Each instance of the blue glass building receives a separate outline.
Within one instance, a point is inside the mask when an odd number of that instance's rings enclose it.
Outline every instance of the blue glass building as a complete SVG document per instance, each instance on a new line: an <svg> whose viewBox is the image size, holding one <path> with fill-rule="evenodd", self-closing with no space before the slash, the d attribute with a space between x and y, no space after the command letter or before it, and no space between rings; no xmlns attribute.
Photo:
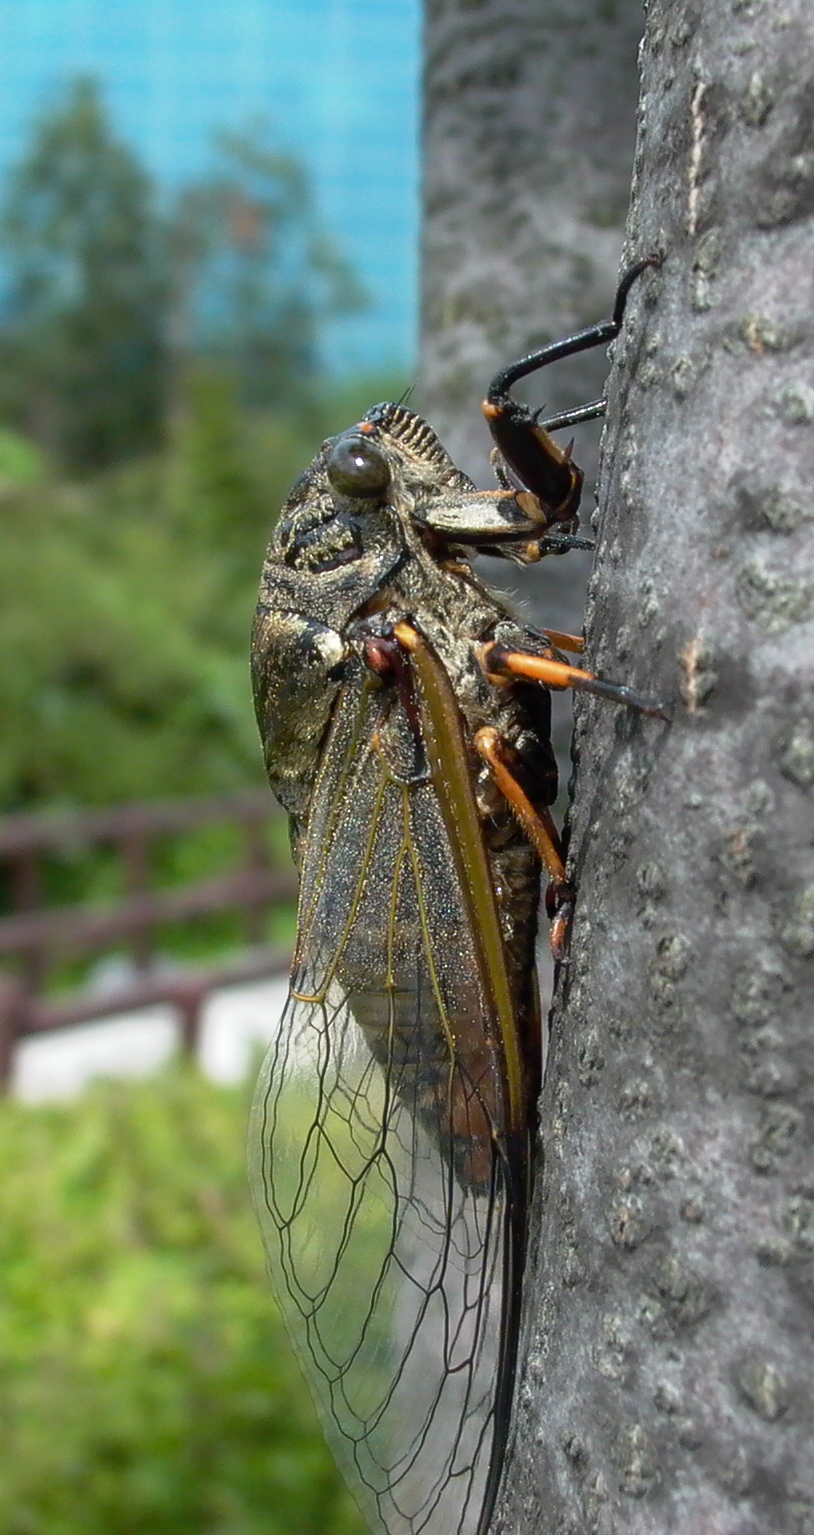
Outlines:
<svg viewBox="0 0 814 1535"><path fill-rule="evenodd" d="M361 276L373 300L370 311L334 325L325 343L326 361L335 371L413 362L417 304L419 0L129 0L0 0L0 175L21 154L33 120L71 76L90 73L100 81L115 125L162 185L170 187L204 170L212 129L236 129L257 118L270 123L281 146L298 152L309 168L323 220Z"/></svg>

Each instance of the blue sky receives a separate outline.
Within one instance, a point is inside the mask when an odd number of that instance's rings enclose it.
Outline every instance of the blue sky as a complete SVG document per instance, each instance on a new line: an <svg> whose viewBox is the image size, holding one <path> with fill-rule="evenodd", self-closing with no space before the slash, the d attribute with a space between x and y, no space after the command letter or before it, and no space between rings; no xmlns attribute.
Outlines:
<svg viewBox="0 0 814 1535"><path fill-rule="evenodd" d="M0 0L0 173L21 154L32 121L66 80L82 72L99 77L116 126L164 185L173 185L204 168L211 129L238 127L257 117L272 123L283 146L299 151L310 168L323 217L364 279L376 302L372 312L335 325L327 342L327 357L334 368L413 362L417 303L419 0L128 0Z"/></svg>

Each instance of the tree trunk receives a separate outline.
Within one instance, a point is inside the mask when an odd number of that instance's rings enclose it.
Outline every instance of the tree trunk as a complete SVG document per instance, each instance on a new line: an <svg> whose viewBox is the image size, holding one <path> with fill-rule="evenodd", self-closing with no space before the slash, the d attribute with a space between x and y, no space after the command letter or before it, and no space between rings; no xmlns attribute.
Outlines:
<svg viewBox="0 0 814 1535"><path fill-rule="evenodd" d="M600 546L591 585L589 663L675 705L673 726L586 701L578 710L578 768L571 855L579 892L570 967L560 976L542 1110L544 1161L529 1284L528 1354L518 1393L517 1444L495 1529L533 1535L806 1535L814 1530L814 1161L812 1157L814 894L814 505L814 21L809 0L662 0L648 14L629 257L661 247L665 266L639 279L617 349L604 454Z"/></svg>
<svg viewBox="0 0 814 1535"><path fill-rule="evenodd" d="M484 488L496 483L488 460L491 443L480 408L487 383L497 368L527 351L609 315L617 279L634 148L637 87L636 52L643 27L639 0L438 0L425 0L424 138L421 371L417 403L462 468ZM581 628L591 556L575 553L530 569L484 560L479 573L520 601L534 621L567 631ZM608 360L601 350L570 359L524 387L526 399L557 411L602 395ZM591 517L601 427L598 422L578 429L575 457L586 474L583 521ZM565 783L572 719L569 699L554 696L553 737Z"/></svg>
<svg viewBox="0 0 814 1535"><path fill-rule="evenodd" d="M422 358L418 408L431 421L458 464L485 487L495 482L487 459L491 443L479 408L487 383L497 368L530 349L608 315L615 287L628 201L635 132L636 51L643 24L639 0L446 0L426 0L424 131ZM573 556L527 573L508 566L505 584L529 598L537 617L562 628L581 621L589 562ZM607 372L607 356L593 353L562 364L529 387L528 397L557 411L600 395ZM592 485L599 431L580 431L578 459ZM485 572L493 582L502 573L493 560Z"/></svg>

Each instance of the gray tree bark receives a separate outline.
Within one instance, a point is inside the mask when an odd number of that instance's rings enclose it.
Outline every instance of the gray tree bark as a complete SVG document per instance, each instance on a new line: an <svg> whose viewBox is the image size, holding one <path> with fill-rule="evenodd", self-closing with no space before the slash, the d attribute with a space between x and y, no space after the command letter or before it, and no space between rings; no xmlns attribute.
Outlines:
<svg viewBox="0 0 814 1535"><path fill-rule="evenodd" d="M635 138L636 52L643 25L639 0L426 0L421 372L417 403L460 465L484 487L495 482L487 459L491 444L479 406L487 383L500 365L610 313L621 251ZM504 585L527 596L537 616L560 628L580 623L589 563L577 555L527 574L508 567ZM573 359L529 387L525 398L557 410L600 396L608 365L604 352ZM577 457L592 485L600 430L582 429ZM484 573L497 584L496 561Z"/></svg>
<svg viewBox="0 0 814 1535"><path fill-rule="evenodd" d="M672 727L590 701L579 707L572 861L579 892L570 966L558 985L542 1114L544 1154L530 1282L526 1363L518 1391L517 1442L495 1528L519 1535L809 1535L814 1529L814 1158L811 1151L814 1080L814 500L814 18L809 0L658 0L648 12L629 256L661 247L665 266L639 280L616 353L604 457L599 550L591 585L589 660L604 673L676 702Z"/></svg>

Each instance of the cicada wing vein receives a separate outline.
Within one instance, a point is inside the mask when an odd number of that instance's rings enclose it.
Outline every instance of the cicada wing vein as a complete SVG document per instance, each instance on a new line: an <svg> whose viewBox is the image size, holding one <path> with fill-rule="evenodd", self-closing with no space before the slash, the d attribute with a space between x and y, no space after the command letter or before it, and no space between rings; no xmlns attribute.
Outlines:
<svg viewBox="0 0 814 1535"><path fill-rule="evenodd" d="M496 1446L505 1437L505 1363L516 1336L518 1200L521 1177L505 1147L500 1050L490 1034L488 997L456 860L432 784L416 767L413 744L397 718L383 721L375 694L354 695L337 711L312 802L303 861L297 957L288 1004L261 1076L253 1117L253 1185L277 1297L338 1463L372 1530L382 1535L482 1535L484 1502L494 1494Z"/></svg>

